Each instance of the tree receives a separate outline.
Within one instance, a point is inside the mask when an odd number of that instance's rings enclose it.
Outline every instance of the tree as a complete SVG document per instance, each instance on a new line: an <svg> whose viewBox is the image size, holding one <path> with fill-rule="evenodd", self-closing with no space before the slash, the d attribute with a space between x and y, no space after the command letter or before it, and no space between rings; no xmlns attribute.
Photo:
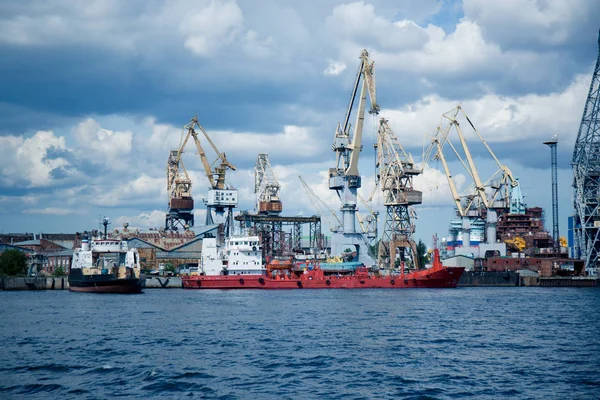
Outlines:
<svg viewBox="0 0 600 400"><path fill-rule="evenodd" d="M175 274L175 268L172 263L167 263L164 270L167 274L169 273L173 275Z"/></svg>
<svg viewBox="0 0 600 400"><path fill-rule="evenodd" d="M3 275L13 276L20 275L26 275L27 271L27 256L21 251L14 249L10 249L5 251L0 254L0 274Z"/></svg>
<svg viewBox="0 0 600 400"><path fill-rule="evenodd" d="M54 276L58 277L66 275L65 274L65 272L62 266L60 266L54 270Z"/></svg>
<svg viewBox="0 0 600 400"><path fill-rule="evenodd" d="M423 242L420 238L416 248L417 250L417 257L419 265L420 268L424 268L426 263L430 260L429 259L427 252L427 247L424 242Z"/></svg>

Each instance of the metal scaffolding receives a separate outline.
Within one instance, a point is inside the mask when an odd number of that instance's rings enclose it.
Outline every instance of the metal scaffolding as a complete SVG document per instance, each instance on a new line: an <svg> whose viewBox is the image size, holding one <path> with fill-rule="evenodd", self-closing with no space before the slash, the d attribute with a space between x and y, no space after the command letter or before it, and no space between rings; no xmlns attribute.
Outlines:
<svg viewBox="0 0 600 400"><path fill-rule="evenodd" d="M574 254L576 258L584 259L586 271L590 274L597 274L600 251L600 206L599 202L600 186L600 56L599 52L576 141L574 148L572 163L574 178ZM600 34L597 42L600 50Z"/></svg>
<svg viewBox="0 0 600 400"><path fill-rule="evenodd" d="M263 257L289 257L295 252L299 252L302 247L302 226L307 224L309 228L308 235L309 240L308 247L315 252L323 251L323 236L321 232L321 219L319 216L305 217L289 217L273 215L263 215L242 213L234 218L240 222L241 229L250 229L252 233L260 236L263 250ZM287 232L283 227L291 226L291 231Z"/></svg>

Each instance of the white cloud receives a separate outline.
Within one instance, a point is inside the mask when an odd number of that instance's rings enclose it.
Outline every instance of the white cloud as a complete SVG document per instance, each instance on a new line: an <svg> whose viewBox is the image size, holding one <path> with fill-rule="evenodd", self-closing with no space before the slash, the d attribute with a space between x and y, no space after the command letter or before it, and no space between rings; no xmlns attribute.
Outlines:
<svg viewBox="0 0 600 400"><path fill-rule="evenodd" d="M244 20L241 10L235 1L229 1L211 0L208 6L201 9L193 13L186 15L180 26L181 32L185 39L184 46L196 54L202 56L208 56L221 46L227 45L233 42L242 29Z"/></svg>
<svg viewBox="0 0 600 400"><path fill-rule="evenodd" d="M574 142L576 135L589 85L589 75L576 77L564 91L545 95L529 94L521 96L502 96L490 93L479 98L463 101L461 105L475 126L488 143L501 142L505 143L515 141L522 143L526 141L537 144L542 140L554 135L569 143ZM412 149L429 143L425 137L432 137L440 123L442 114L455 108L460 102L456 100L446 99L436 95L429 95L414 103L397 110L386 109L381 112L390 122L403 145ZM473 130L464 128L462 132L474 138Z"/></svg>
<svg viewBox="0 0 600 400"><path fill-rule="evenodd" d="M118 181L114 181L113 185L97 190L90 200L91 204L96 206L109 207L140 204L140 202L159 201L162 196L166 201L166 177L151 177L143 173L142 175L135 179L125 183Z"/></svg>
<svg viewBox="0 0 600 400"><path fill-rule="evenodd" d="M261 39L256 31L252 30L249 30L244 37L243 42L243 49L246 54L250 57L260 59L268 57L272 54L272 48L274 45L274 40L270 37L265 39Z"/></svg>
<svg viewBox="0 0 600 400"><path fill-rule="evenodd" d="M226 152L228 159L235 165L234 158L230 155L235 154L246 157L251 154L253 158L259 153L272 153L289 154L294 156L294 158L303 158L308 159L313 158L315 154L320 153L323 149L319 147L320 143L316 139L316 134L310 127L305 127L288 125L283 127L283 131L275 134L253 133L245 133L226 131L219 131L211 132L210 135L219 138L219 142L217 146L221 151Z"/></svg>
<svg viewBox="0 0 600 400"><path fill-rule="evenodd" d="M136 215L128 216L119 216L114 219L115 223L114 227L117 229L121 229L126 222L129 230L143 229L164 227L165 221L165 210L152 210L147 212L143 212Z"/></svg>
<svg viewBox="0 0 600 400"><path fill-rule="evenodd" d="M23 214L30 214L49 215L64 216L72 214L80 214L80 212L71 208L47 207L40 209L27 209L23 210Z"/></svg>
<svg viewBox="0 0 600 400"><path fill-rule="evenodd" d="M2 173L0 180L4 185L13 186L42 187L48 186L54 183L52 173L59 170L63 170L69 166L69 162L63 157L48 158L48 151L66 151L65 137L56 137L52 131L38 131L35 135L29 138L10 136L0 136L0 169Z"/></svg>
<svg viewBox="0 0 600 400"><path fill-rule="evenodd" d="M453 206L453 196L445 173L438 169L429 165L424 168L423 173L415 177L413 181L413 187L423 193L423 206ZM460 195L467 182L466 176L463 173L453 174L452 178L459 194Z"/></svg>
<svg viewBox="0 0 600 400"><path fill-rule="evenodd" d="M78 124L74 131L74 135L78 142L78 152L81 157L89 160L95 163L105 165L111 169L120 169L124 167L128 164L126 158L131 151L133 134L130 132L117 132L102 128L98 122L91 118L88 118Z"/></svg>
<svg viewBox="0 0 600 400"><path fill-rule="evenodd" d="M338 75L343 72L346 68L347 67L345 63L341 61L329 61L328 67L323 71L324 75L330 76L334 76Z"/></svg>
<svg viewBox="0 0 600 400"><path fill-rule="evenodd" d="M402 49L396 52L389 52L377 49L371 53L371 57L376 61L379 68L405 71L421 75L425 74L444 75L450 75L472 71L480 71L485 68L495 71L502 67L499 64L506 64L507 61L503 60L500 48L496 44L486 42L481 35L481 31L478 25L468 20L463 20L458 23L454 32L447 34L439 27L432 25L423 30L423 34L427 37L422 46L412 49Z"/></svg>
<svg viewBox="0 0 600 400"><path fill-rule="evenodd" d="M406 49L423 47L427 40L427 35L424 30L412 21L405 20L393 22L389 19L377 14L373 5L361 1L335 6L331 14L326 20L326 26L329 33L340 40L375 46L384 49Z"/></svg>

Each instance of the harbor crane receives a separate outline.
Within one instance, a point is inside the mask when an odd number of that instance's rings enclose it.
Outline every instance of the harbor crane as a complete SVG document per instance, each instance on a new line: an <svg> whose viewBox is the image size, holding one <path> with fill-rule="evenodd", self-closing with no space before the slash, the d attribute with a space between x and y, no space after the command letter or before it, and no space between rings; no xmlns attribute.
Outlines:
<svg viewBox="0 0 600 400"><path fill-rule="evenodd" d="M600 33L597 41L599 51L584 108L583 113L574 147L572 160L574 197L573 237L573 257L584 260L585 269L588 275L597 276L600 262L600 129Z"/></svg>
<svg viewBox="0 0 600 400"><path fill-rule="evenodd" d="M518 197L511 201L511 191L520 185L518 181L507 166L501 163L461 106L459 105L455 109L443 114L442 118L448 121L447 125L440 124L437 129L437 134L433 137L430 145L423 155L424 166L432 159L440 159L449 183L455 205L460 216L481 216L482 210L495 209L509 209L516 214L525 212L525 207L522 198ZM458 119L459 113L463 116L498 166L497 171L484 182L480 177ZM474 189L465 194L459 194L449 169L443 149L446 144L450 147L472 180ZM456 146L449 139L454 128L464 154L463 156Z"/></svg>
<svg viewBox="0 0 600 400"><path fill-rule="evenodd" d="M418 269L425 266L419 265L416 244L413 238L415 213L412 206L422 203L422 192L414 189L412 179L422 173L421 169L416 168L411 155L405 151L389 125L388 120L380 118L377 139L374 145L376 152L376 183L375 190L379 186L383 194L383 200L386 211L385 225L378 249L378 265L380 269L392 269L398 266L402 269Z"/></svg>
<svg viewBox="0 0 600 400"><path fill-rule="evenodd" d="M254 192L257 196L257 210L258 214L276 215L280 214L282 210L282 204L279 196L280 186L268 159L268 154L259 154L255 166L255 183Z"/></svg>
<svg viewBox="0 0 600 400"><path fill-rule="evenodd" d="M226 181L226 171L237 169L227 159L225 153L220 152L206 131L199 122L197 116L194 116L189 123L184 126L179 149L171 152L168 164L168 187L170 195L177 194L177 188L181 188L183 194L191 199L191 181L183 163L181 156L191 136L194 141L203 166L210 185L207 197L204 201L207 207L206 218L206 226L216 223L221 225L218 243L222 242L224 238L230 236L230 231L233 227L233 209L238 205L238 196L237 189L229 186ZM213 163L209 163L206 153L203 148L197 133L196 128L200 130L218 157ZM170 197L170 209L173 202L174 197ZM169 213L166 220L169 226ZM176 183L180 181L180 186Z"/></svg>
<svg viewBox="0 0 600 400"><path fill-rule="evenodd" d="M167 162L167 191L169 198L168 206L169 210L166 215L165 230L176 230L180 227L184 229L188 229L194 225L194 216L193 212L194 206L194 201L191 193L192 183L181 156L183 150L181 142L177 150L171 150Z"/></svg>
<svg viewBox="0 0 600 400"><path fill-rule="evenodd" d="M488 243L495 243L495 228L498 218L498 214L507 211L511 214L525 214L525 205L519 182L513 175L509 168L501 163L461 106L459 106L442 115L442 121L423 156L423 167L433 160L440 160L452 194L457 214L462 219L465 232L469 232L471 221L486 217ZM497 165L498 169L486 181L482 180L477 169L459 121L459 116L463 117ZM450 171L444 149L446 145L450 148L470 178L472 182L462 194L458 192L453 176ZM456 132L462 153L451 141L452 132Z"/></svg>
<svg viewBox="0 0 600 400"><path fill-rule="evenodd" d="M348 108L343 122L336 127L332 149L336 155L336 166L329 169L329 189L335 190L341 202L342 224L342 229L332 235L331 250L333 255L341 254L348 249L356 251L359 261L367 265L373 265L374 261L368 254L368 250L362 233L356 231L357 191L361 186L361 178L358 168L359 155L362 149L362 138L367 98L367 92L370 98L371 107L369 113L377 115L380 109L376 99L375 71L374 64L369 58L368 50L362 50L360 57L360 62ZM350 120L356 96L360 88L360 95L356 115L356 121L352 130L350 124Z"/></svg>

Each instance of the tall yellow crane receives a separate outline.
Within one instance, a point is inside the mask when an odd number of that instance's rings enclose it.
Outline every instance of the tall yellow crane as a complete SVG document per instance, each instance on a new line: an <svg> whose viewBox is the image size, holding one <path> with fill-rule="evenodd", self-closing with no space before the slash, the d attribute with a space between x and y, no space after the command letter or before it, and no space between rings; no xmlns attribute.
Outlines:
<svg viewBox="0 0 600 400"><path fill-rule="evenodd" d="M168 189L170 197L170 211L167 215L167 225L169 225L169 216L171 212L171 205L176 203L178 190L191 199L191 181L181 158L188 141L192 137L210 185L207 198L205 202L207 206L206 225L217 223L222 225L220 242L224 237L228 237L233 226L233 208L237 207L238 199L237 189L226 185L226 170L236 170L235 166L228 161L225 154L220 152L206 131L199 122L196 115L184 127L179 148L175 151L171 151L167 169ZM217 158L213 163L209 162L197 133L196 128L200 130L216 154Z"/></svg>

